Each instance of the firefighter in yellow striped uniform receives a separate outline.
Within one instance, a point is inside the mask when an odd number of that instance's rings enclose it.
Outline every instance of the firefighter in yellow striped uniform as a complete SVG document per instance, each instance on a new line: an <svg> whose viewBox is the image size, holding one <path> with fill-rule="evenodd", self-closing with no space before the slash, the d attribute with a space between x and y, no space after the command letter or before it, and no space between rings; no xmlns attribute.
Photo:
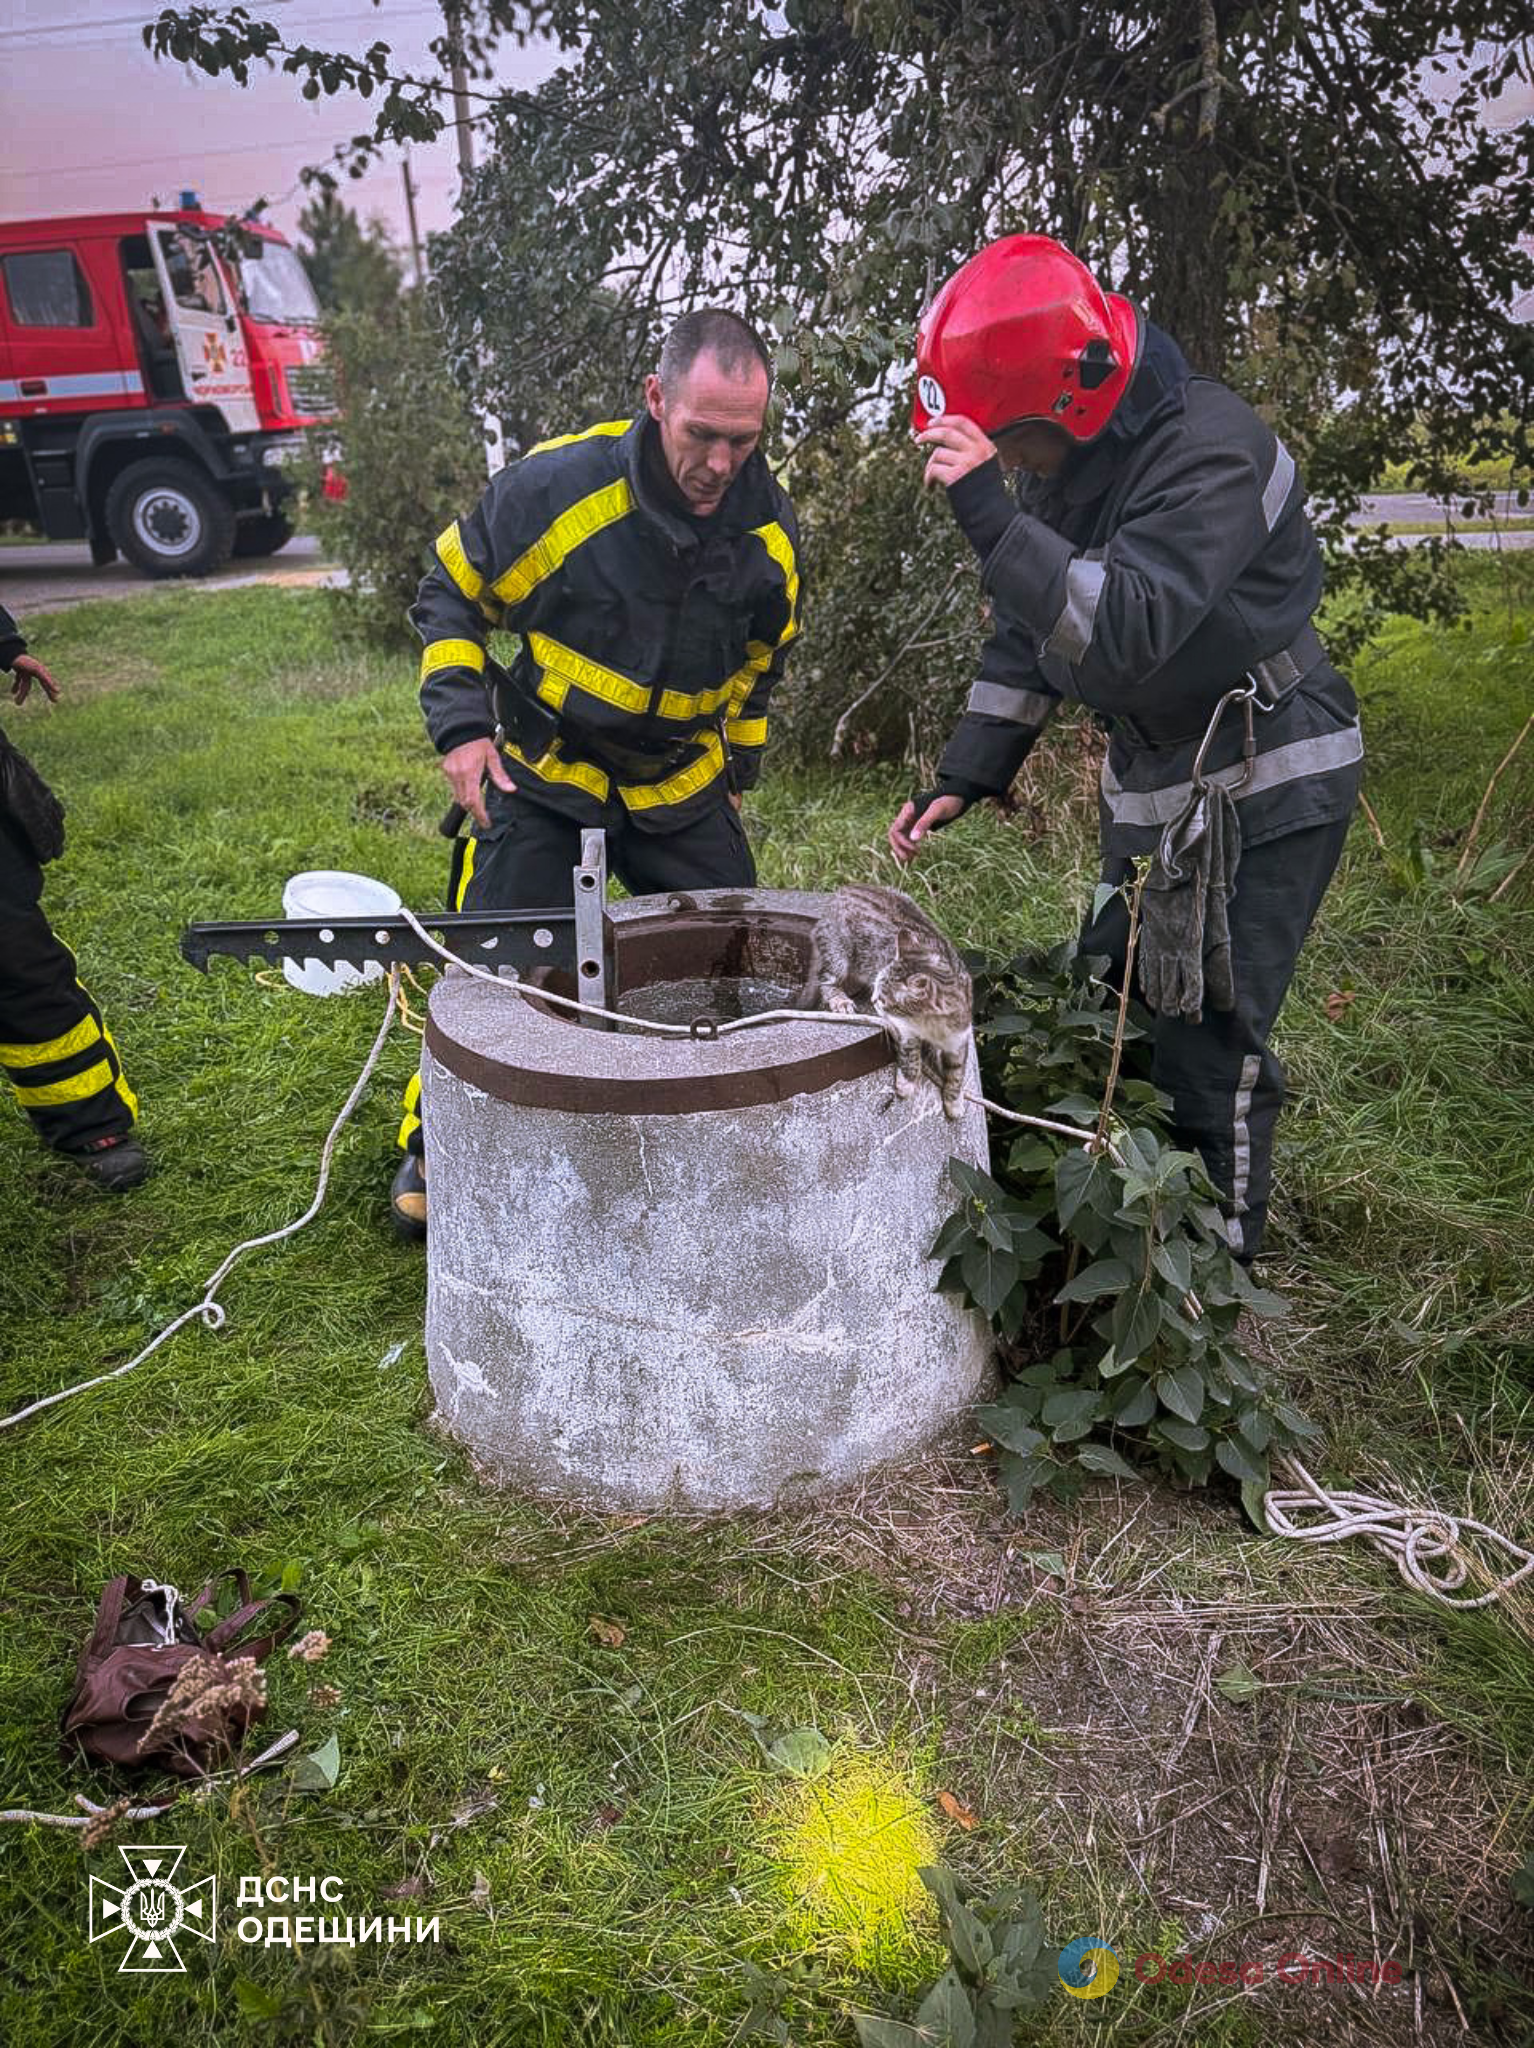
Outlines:
<svg viewBox="0 0 1534 2048"><path fill-rule="evenodd" d="M78 1164L98 1185L119 1192L143 1182L150 1165L134 1131L138 1105L126 1082L116 1048L99 1009L77 978L75 958L56 936L40 906L44 863L63 850L62 811L29 763L0 734L0 1061L17 1100L45 1145ZM45 666L29 653L11 615L0 606L0 668L12 674L12 701L24 704L34 682L53 701L59 690Z"/></svg>
<svg viewBox="0 0 1534 2048"><path fill-rule="evenodd" d="M540 908L569 901L582 827L606 829L609 866L632 893L753 885L755 867L739 814L741 795L755 784L767 734L767 706L799 626L800 572L794 509L758 450L771 391L770 355L754 329L727 311L688 313L666 339L640 414L544 441L494 478L473 514L444 531L410 617L423 640L420 701L453 794L477 828L457 849L450 902L461 910ZM425 1236L427 1188L416 1079L408 1091L390 1207L402 1236ZM518 635L516 658L494 691L486 686L486 635L496 627Z"/></svg>

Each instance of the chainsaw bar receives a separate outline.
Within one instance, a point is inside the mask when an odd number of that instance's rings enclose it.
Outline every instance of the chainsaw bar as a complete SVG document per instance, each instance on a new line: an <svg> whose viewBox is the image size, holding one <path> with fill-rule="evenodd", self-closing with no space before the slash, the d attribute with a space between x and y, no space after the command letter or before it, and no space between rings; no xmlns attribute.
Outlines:
<svg viewBox="0 0 1534 2048"><path fill-rule="evenodd" d="M206 973L212 956L324 965L439 966L445 964L415 930L399 916L196 923L186 928L181 941L182 956L194 967ZM420 919L423 928L454 954L492 971L511 969L520 974L553 961L570 962L575 956L577 916L573 904L557 909L472 913L445 913ZM602 918L604 949L610 959L611 929L605 914Z"/></svg>

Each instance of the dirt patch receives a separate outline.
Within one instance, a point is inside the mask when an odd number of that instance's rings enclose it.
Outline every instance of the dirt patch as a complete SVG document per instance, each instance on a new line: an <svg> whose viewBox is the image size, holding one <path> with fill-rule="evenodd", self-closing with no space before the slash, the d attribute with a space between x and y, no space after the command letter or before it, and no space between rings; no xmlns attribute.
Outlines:
<svg viewBox="0 0 1534 2048"><path fill-rule="evenodd" d="M1206 1982L1164 1982L1121 2013L1134 2039L1197 2037L1219 2008L1239 2000L1264 2043L1525 2041L1527 2019L1494 1988L1528 1981L1534 1969L1534 1918L1513 1905L1507 1887L1525 1797L1414 1696L1422 1661L1411 1627L1395 1616L1389 1572L1365 1553L1322 1560L1244 1534L1231 1502L1150 1487L1091 1497L1073 1510L1045 1502L1018 1523L969 1464L952 1460L865 1487L848 1511L798 1522L796 1548L876 1574L910 1634L900 1653L910 1694L932 1710L953 1792L984 1820L976 1851L1039 1874L1058 1910L1069 1900L1117 1950L1125 1973L1206 1967ZM1011 1614L1031 1620L978 1676L960 1685L928 1629L940 1621Z"/></svg>

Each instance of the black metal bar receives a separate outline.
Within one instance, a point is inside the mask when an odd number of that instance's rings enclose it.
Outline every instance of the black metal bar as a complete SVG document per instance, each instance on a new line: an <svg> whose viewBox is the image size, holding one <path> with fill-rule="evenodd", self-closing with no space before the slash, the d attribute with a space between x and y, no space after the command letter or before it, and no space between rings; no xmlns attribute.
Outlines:
<svg viewBox="0 0 1534 2048"><path fill-rule="evenodd" d="M441 965L441 959L401 917L386 915L374 917L196 923L184 931L180 948L187 962L205 973L215 953L240 960L311 961L321 964ZM466 960L490 969L513 968L519 973L555 962L568 967L575 957L575 909L569 902L558 909L473 913L445 913L419 920L429 933Z"/></svg>

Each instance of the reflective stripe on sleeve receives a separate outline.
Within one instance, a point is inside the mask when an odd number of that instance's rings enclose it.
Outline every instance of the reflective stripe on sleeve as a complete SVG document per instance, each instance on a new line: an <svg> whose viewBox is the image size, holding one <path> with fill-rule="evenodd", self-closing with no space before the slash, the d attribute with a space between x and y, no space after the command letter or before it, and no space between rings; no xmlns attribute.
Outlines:
<svg viewBox="0 0 1534 2048"><path fill-rule="evenodd" d="M474 642L460 639L450 639L430 643L423 651L420 668L420 680L424 681L431 675L441 670L460 667L469 669L478 674L483 674L485 659L484 649Z"/></svg>
<svg viewBox="0 0 1534 2048"><path fill-rule="evenodd" d="M734 745L756 747L764 745L767 737L768 721L763 717L749 720L729 720L726 724L726 737Z"/></svg>
<svg viewBox="0 0 1534 2048"><path fill-rule="evenodd" d="M784 528L776 521L752 530L784 575L790 617L777 642L780 648L798 633L797 609L800 581L793 546Z"/></svg>
<svg viewBox="0 0 1534 2048"><path fill-rule="evenodd" d="M967 710L1029 726L1041 726L1050 716L1056 700L1045 693L988 682L982 679L972 686L967 702Z"/></svg>
<svg viewBox="0 0 1534 2048"><path fill-rule="evenodd" d="M625 517L632 508L632 496L627 481L620 479L582 498L558 516L508 570L498 577L492 587L495 596L509 606L521 603L542 581L557 571L569 554L606 527Z"/></svg>
<svg viewBox="0 0 1534 2048"><path fill-rule="evenodd" d="M479 600L484 587L484 580L469 562L463 546L459 524L455 519L438 538L434 548L438 559L459 591L473 603Z"/></svg>
<svg viewBox="0 0 1534 2048"><path fill-rule="evenodd" d="M1249 782L1237 788L1244 768L1240 762L1212 772L1205 780L1232 788L1237 803L1298 778L1331 772L1363 759L1362 735L1357 721L1339 730L1295 741L1256 757ZM1150 791L1129 791L1121 785L1105 759L1100 787L1112 823L1131 826L1164 826L1180 814L1193 794L1192 781L1183 781Z"/></svg>
<svg viewBox="0 0 1534 2048"><path fill-rule="evenodd" d="M1281 441L1276 441L1273 467L1263 492L1261 504L1262 513L1268 532L1273 530L1283 510L1296 476L1296 464Z"/></svg>
<svg viewBox="0 0 1534 2048"><path fill-rule="evenodd" d="M1106 565L1095 556L1084 554L1071 559L1066 572L1064 605L1044 645L1043 651L1061 656L1073 663L1080 662L1091 644L1096 612L1106 578Z"/></svg>

